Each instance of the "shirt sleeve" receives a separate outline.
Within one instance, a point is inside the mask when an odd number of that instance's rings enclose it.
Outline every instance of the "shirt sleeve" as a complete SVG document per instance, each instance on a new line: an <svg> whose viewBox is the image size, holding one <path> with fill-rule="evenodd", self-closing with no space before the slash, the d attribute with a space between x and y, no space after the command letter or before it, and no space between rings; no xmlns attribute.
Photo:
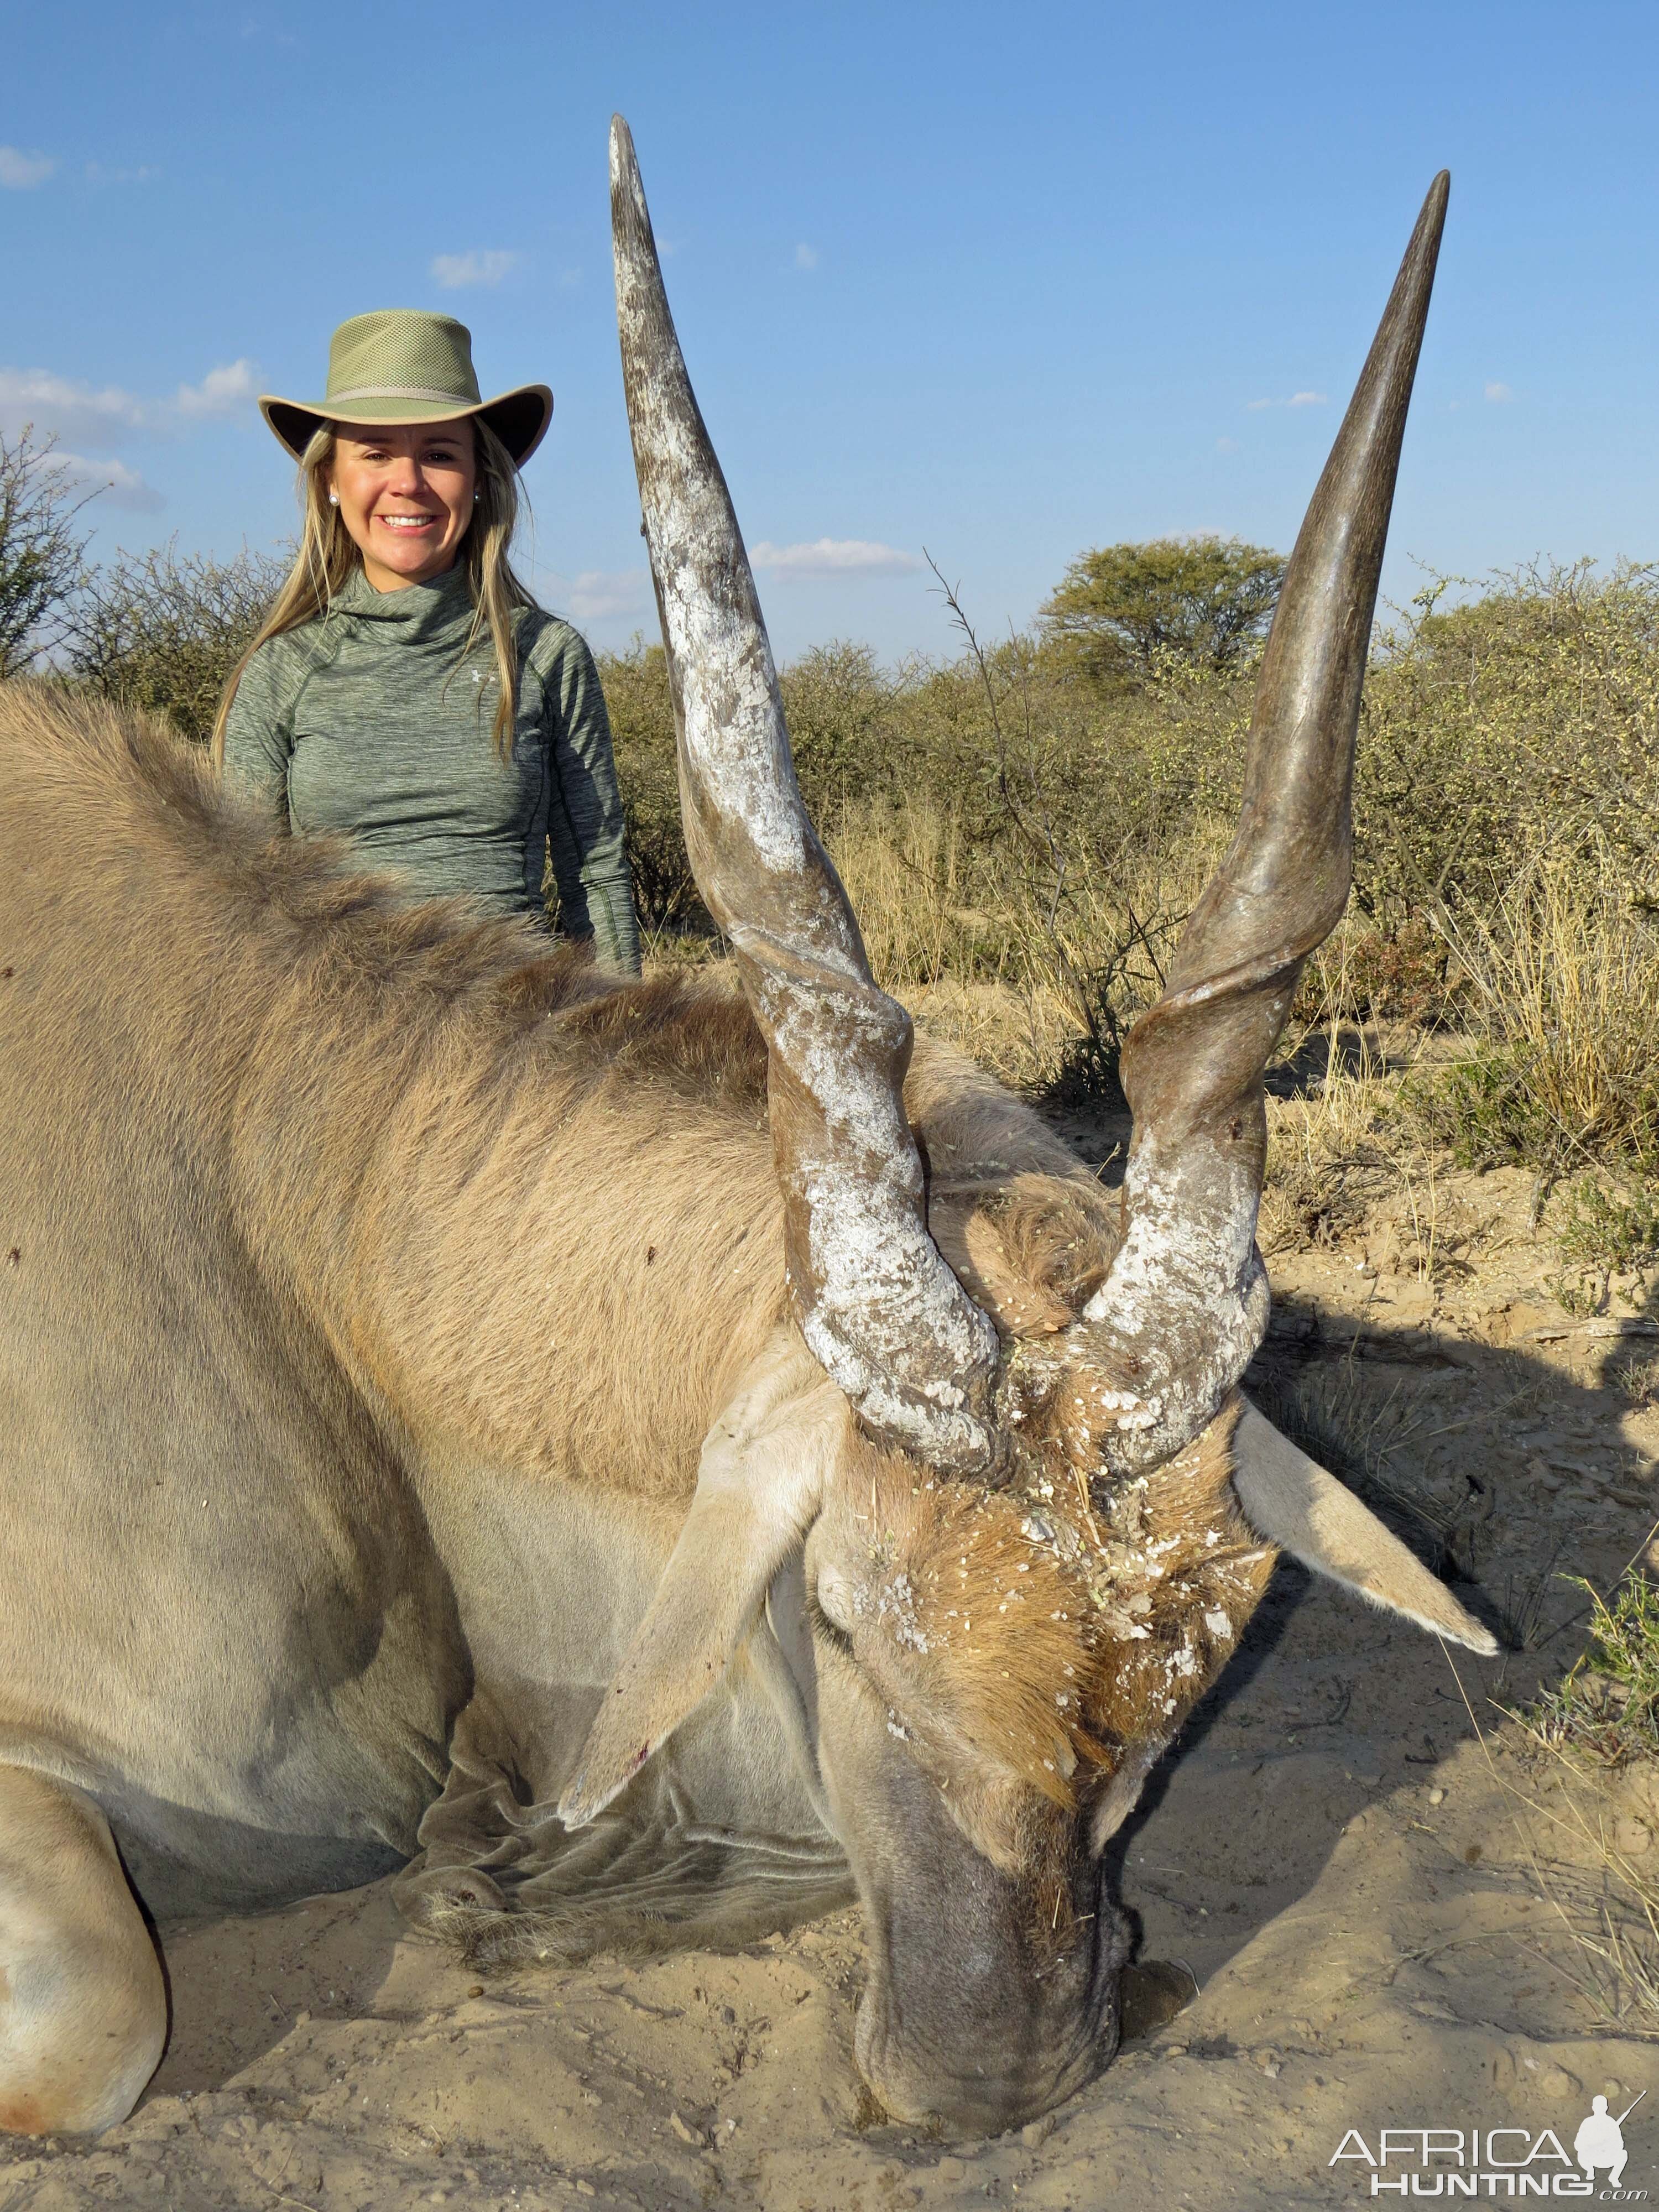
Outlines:
<svg viewBox="0 0 1659 2212"><path fill-rule="evenodd" d="M636 976L641 973L638 935L625 843L623 812L616 776L610 726L599 678L591 652L579 634L562 625L558 644L544 680L548 745L552 779L549 817L549 847L560 898L562 926L573 937L592 937L599 962L618 974Z"/></svg>
<svg viewBox="0 0 1659 2212"><path fill-rule="evenodd" d="M283 682L281 657L271 650L281 641L273 638L256 652L243 671L224 727L223 769L226 779L263 800L282 829L290 828L287 780L293 746L293 685Z"/></svg>

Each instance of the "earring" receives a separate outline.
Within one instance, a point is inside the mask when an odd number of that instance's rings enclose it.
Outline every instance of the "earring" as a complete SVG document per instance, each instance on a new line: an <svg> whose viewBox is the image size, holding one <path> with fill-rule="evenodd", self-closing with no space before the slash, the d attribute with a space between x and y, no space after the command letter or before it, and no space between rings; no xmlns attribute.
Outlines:
<svg viewBox="0 0 1659 2212"><path fill-rule="evenodd" d="M337 507L339 502L337 492L331 490L328 496L330 505Z"/></svg>

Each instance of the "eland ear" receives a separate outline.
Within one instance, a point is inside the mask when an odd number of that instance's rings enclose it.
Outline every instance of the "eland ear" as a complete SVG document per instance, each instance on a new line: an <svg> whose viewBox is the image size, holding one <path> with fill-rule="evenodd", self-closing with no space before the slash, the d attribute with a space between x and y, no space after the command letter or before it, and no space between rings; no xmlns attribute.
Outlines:
<svg viewBox="0 0 1659 2212"><path fill-rule="evenodd" d="M568 1829L590 1824L723 1678L731 1659L752 1627L778 1568L803 1539L818 1508L826 1468L850 1420L846 1401L793 1330L781 1329L745 1370L736 1393L704 1440L692 1504L649 1607L591 1729L556 1811Z"/></svg>
<svg viewBox="0 0 1659 2212"><path fill-rule="evenodd" d="M1455 1600L1434 1575L1344 1486L1297 1448L1246 1399L1232 1438L1232 1484L1244 1515L1257 1533L1313 1570L1350 1589L1378 1607L1403 1616L1427 1631L1489 1657L1498 1651L1495 1638Z"/></svg>

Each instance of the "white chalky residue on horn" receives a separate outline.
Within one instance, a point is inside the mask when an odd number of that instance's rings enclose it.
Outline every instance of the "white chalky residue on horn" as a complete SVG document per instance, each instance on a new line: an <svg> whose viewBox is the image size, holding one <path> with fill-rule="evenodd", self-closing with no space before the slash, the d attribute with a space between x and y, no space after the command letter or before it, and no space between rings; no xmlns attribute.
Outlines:
<svg viewBox="0 0 1659 2212"><path fill-rule="evenodd" d="M1082 1311L1080 1334L1097 1328L1116 1352L1133 1348L1144 1384L1139 1401L1116 1411L1114 1425L1124 1450L1138 1435L1140 1449L1178 1448L1238 1378L1264 1335L1268 1311L1266 1278L1255 1244L1257 1195L1253 1178L1241 1166L1232 1169L1218 1204L1194 1206L1177 1162L1165 1161L1152 1142L1143 1141L1126 1177L1129 1206L1126 1233L1104 1280ZM1172 1309L1204 1316L1200 1353L1184 1368L1172 1366L1165 1341Z"/></svg>
<svg viewBox="0 0 1659 2212"><path fill-rule="evenodd" d="M1218 1287L1243 1286L1251 1269L1258 1200L1253 1177L1237 1169L1223 1206L1195 1209L1184 1189L1178 1164L1164 1164L1149 1143L1134 1159L1127 1178L1130 1208L1126 1233L1104 1280L1084 1309L1084 1318L1133 1332L1148 1325L1147 1300L1173 1284L1201 1299L1213 1297Z"/></svg>
<svg viewBox="0 0 1659 2212"><path fill-rule="evenodd" d="M838 1040L832 1043L799 1005L780 993L775 1007L769 992L768 1005L779 1050L824 1110L828 1134L856 1145L868 1155L873 1169L902 1179L917 1198L921 1191L921 1170L899 1100L889 1086L873 1085L855 1067L850 1067ZM867 1009L854 1001L842 1011L851 1015L864 1013L869 1030L890 1024L904 1033L910 1025L902 1009L857 977L870 1003ZM893 1037L873 1035L869 1041L890 1049Z"/></svg>
<svg viewBox="0 0 1659 2212"><path fill-rule="evenodd" d="M761 863L773 874L798 877L806 863L802 822L792 768L780 738L784 721L769 653L744 611L719 602L702 586L697 553L735 535L720 497L698 481L687 428L674 411L653 407L646 430L657 465L645 516L653 563L662 586L668 643L683 685L684 744L707 796L728 828L750 842Z"/></svg>
<svg viewBox="0 0 1659 2212"><path fill-rule="evenodd" d="M807 820L794 776L774 666L734 514L700 419L663 293L644 198L624 125L611 136L619 326L644 520L679 708L681 774L688 854L708 908L732 941L746 993L791 1096L787 1115L774 1115L793 1259L792 1289L808 1345L872 1428L942 1464L983 1467L993 1455L993 1437L969 1401L996 1365L996 1332L965 1294L927 1231L921 1168L899 1094L909 1042L909 1018L874 986L845 895Z"/></svg>

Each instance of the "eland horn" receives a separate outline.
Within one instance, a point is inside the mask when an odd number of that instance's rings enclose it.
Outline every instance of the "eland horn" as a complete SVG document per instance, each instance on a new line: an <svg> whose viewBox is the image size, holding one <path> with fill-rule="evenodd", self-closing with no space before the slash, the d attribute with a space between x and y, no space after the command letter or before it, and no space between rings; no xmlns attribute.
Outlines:
<svg viewBox="0 0 1659 2212"><path fill-rule="evenodd" d="M1449 189L1443 171L1431 186L1361 377L1297 540L1265 652L1249 736L1240 823L1231 848L1188 921L1159 999L1126 1039L1121 1074L1135 1122L1124 1186L1123 1241L1079 1328L1116 1382L1120 1414L1106 1460L1123 1474L1160 1463L1209 1422L1244 1369L1267 1326L1267 1286L1255 1239L1266 1151L1264 1069L1282 1031L1303 963L1340 919L1350 890L1352 781L1361 691L1407 412L1423 334Z"/></svg>
<svg viewBox="0 0 1659 2212"><path fill-rule="evenodd" d="M808 818L797 783L770 648L732 505L685 369L668 305L630 133L619 116L611 128L611 180L617 314L625 391L644 524L673 692L682 810L689 857L702 900L731 944L748 1000L769 1048L769 1115L783 1205L790 1293L808 1346L876 1437L951 1473L983 1470L997 1454L988 1405L998 1359L995 1333L941 1256L926 1226L922 1168L901 1097L913 1039L908 1015L873 984L860 935L843 888Z"/></svg>

